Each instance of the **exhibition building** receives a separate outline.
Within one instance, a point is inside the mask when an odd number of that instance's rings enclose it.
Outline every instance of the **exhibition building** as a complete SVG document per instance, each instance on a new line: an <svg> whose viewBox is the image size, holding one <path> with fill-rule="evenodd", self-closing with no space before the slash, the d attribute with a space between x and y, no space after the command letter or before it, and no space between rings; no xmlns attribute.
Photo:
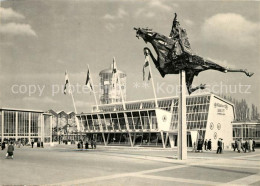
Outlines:
<svg viewBox="0 0 260 186"><path fill-rule="evenodd" d="M164 148L177 146L178 134L178 96L172 97L131 101L126 101L126 75L124 72L117 70L117 76L113 72L116 65L113 61L111 67L100 72L100 88L99 103L93 106L91 112L83 112L79 114L71 112L49 110L46 112L34 110L3 108L0 109L0 135L1 141L10 139L23 141L27 143L33 140L47 143L52 142L56 143L95 139L99 144L108 145L143 146L162 147ZM217 149L217 140L222 137L225 147L223 148L230 148L233 141L240 138L245 139L253 138L258 144L260 141L260 123L241 123L235 122L235 109L234 104L212 93L194 93L186 97L187 146L190 147L197 143L198 139L206 140L212 140L212 150Z"/></svg>

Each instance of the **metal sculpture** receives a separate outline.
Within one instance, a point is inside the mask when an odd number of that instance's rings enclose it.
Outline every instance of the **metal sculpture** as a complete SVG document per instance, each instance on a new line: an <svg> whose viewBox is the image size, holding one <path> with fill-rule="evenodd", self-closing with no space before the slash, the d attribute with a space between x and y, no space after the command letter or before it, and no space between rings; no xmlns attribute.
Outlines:
<svg viewBox="0 0 260 186"><path fill-rule="evenodd" d="M167 37L159 33L151 31L153 29L143 28L134 28L136 31L136 36L137 38L141 37L147 43L151 43L157 55L157 60L154 56L149 48L145 47L144 49L145 55L150 55L156 67L160 73L163 78L167 74L179 74L181 70L185 70L186 74L186 84L189 94L198 89L204 89L206 84L202 84L196 87L192 88L192 84L194 77L198 75L201 72L207 70L215 70L226 73L227 72L240 72L244 73L250 77L254 74L249 72L245 69L234 69L222 66L200 56L193 53L187 36L186 29L182 28L177 20L177 15L175 12L172 28L169 37Z"/></svg>

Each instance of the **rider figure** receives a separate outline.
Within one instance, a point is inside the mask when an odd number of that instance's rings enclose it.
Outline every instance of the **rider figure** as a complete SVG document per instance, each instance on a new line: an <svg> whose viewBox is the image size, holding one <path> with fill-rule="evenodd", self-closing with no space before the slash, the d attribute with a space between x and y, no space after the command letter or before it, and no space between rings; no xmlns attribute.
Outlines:
<svg viewBox="0 0 260 186"><path fill-rule="evenodd" d="M182 53L186 53L190 55L192 55L192 53L189 41L188 40L187 34L185 29L181 27L180 26L179 22L177 20L177 15L175 12L175 16L174 18L172 28L169 37L176 41L178 41L179 42L175 44L175 47L174 51L175 55L180 55ZM182 51L177 51L179 50L178 48L182 49L180 50ZM177 46L179 44L180 47Z"/></svg>

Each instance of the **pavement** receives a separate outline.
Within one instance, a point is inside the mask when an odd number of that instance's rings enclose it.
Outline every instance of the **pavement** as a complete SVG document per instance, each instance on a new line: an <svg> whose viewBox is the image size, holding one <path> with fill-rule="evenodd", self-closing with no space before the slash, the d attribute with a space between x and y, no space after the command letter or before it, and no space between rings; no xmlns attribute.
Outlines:
<svg viewBox="0 0 260 186"><path fill-rule="evenodd" d="M227 150L222 154L216 154L216 151L207 151L200 153L188 152L188 160L177 160L177 149L169 149L142 147L137 147L133 148L127 147L112 147L98 146L97 149L77 150L75 145L58 145L53 147L47 146L44 148L33 148L27 147L15 148L14 159L5 159L6 150L0 152L0 185L72 185L105 186L129 186L150 185L154 186L177 185L260 185L260 149L256 149L256 152L246 153L239 153Z"/></svg>

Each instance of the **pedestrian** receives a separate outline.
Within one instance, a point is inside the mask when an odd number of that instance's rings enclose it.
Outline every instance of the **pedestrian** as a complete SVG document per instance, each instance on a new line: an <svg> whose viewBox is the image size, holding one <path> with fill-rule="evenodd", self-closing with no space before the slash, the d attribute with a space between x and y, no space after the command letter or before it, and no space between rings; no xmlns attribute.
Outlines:
<svg viewBox="0 0 260 186"><path fill-rule="evenodd" d="M80 149L80 140L77 145L78 149Z"/></svg>
<svg viewBox="0 0 260 186"><path fill-rule="evenodd" d="M244 142L242 138L240 138L241 142L241 150L244 151Z"/></svg>
<svg viewBox="0 0 260 186"><path fill-rule="evenodd" d="M32 149L34 146L34 140L32 138L31 143Z"/></svg>
<svg viewBox="0 0 260 186"><path fill-rule="evenodd" d="M246 140L244 144L244 152L245 154L248 149L248 141Z"/></svg>
<svg viewBox="0 0 260 186"><path fill-rule="evenodd" d="M1 145L2 150L6 149L5 148L5 141L3 141Z"/></svg>
<svg viewBox="0 0 260 186"><path fill-rule="evenodd" d="M82 139L80 142L80 147L82 151L83 149L83 145L84 147Z"/></svg>
<svg viewBox="0 0 260 186"><path fill-rule="evenodd" d="M86 140L85 146L85 150L86 149L90 148L88 147L89 143L88 145L88 140Z"/></svg>
<svg viewBox="0 0 260 186"><path fill-rule="evenodd" d="M198 141L198 145L197 148L198 152L201 152L203 147L203 142L200 138Z"/></svg>
<svg viewBox="0 0 260 186"><path fill-rule="evenodd" d="M207 148L208 143L207 138L204 143L204 148L207 152L208 149Z"/></svg>
<svg viewBox="0 0 260 186"><path fill-rule="evenodd" d="M219 153L221 153L222 148L221 150L222 146L221 138L220 137L217 143L218 148L217 149L217 153L216 151L217 155Z"/></svg>
<svg viewBox="0 0 260 186"><path fill-rule="evenodd" d="M212 148L212 144L211 139L209 139L208 144L208 150L210 150L211 152Z"/></svg>
<svg viewBox="0 0 260 186"><path fill-rule="evenodd" d="M95 150L96 148L96 142L95 138L93 142L94 148Z"/></svg>
<svg viewBox="0 0 260 186"><path fill-rule="evenodd" d="M253 153L255 150L256 143L254 139L252 139L253 143L252 147Z"/></svg>
<svg viewBox="0 0 260 186"><path fill-rule="evenodd" d="M238 141L236 139L233 145L233 148L235 152L237 148L238 149L237 145L238 146L237 142L238 144Z"/></svg>
<svg viewBox="0 0 260 186"><path fill-rule="evenodd" d="M9 142L11 143L8 145L7 151L6 158L11 157L13 160L13 155L14 149L13 142Z"/></svg>
<svg viewBox="0 0 260 186"><path fill-rule="evenodd" d="M239 139L237 142L237 148L239 154L241 150L241 141Z"/></svg>
<svg viewBox="0 0 260 186"><path fill-rule="evenodd" d="M249 146L249 152L252 152L252 148L253 144L252 138L250 138L248 146Z"/></svg>
<svg viewBox="0 0 260 186"><path fill-rule="evenodd" d="M221 152L220 152L222 155L224 148L224 143L222 137L221 140Z"/></svg>
<svg viewBox="0 0 260 186"><path fill-rule="evenodd" d="M93 139L91 139L91 147L93 150L94 144Z"/></svg>

